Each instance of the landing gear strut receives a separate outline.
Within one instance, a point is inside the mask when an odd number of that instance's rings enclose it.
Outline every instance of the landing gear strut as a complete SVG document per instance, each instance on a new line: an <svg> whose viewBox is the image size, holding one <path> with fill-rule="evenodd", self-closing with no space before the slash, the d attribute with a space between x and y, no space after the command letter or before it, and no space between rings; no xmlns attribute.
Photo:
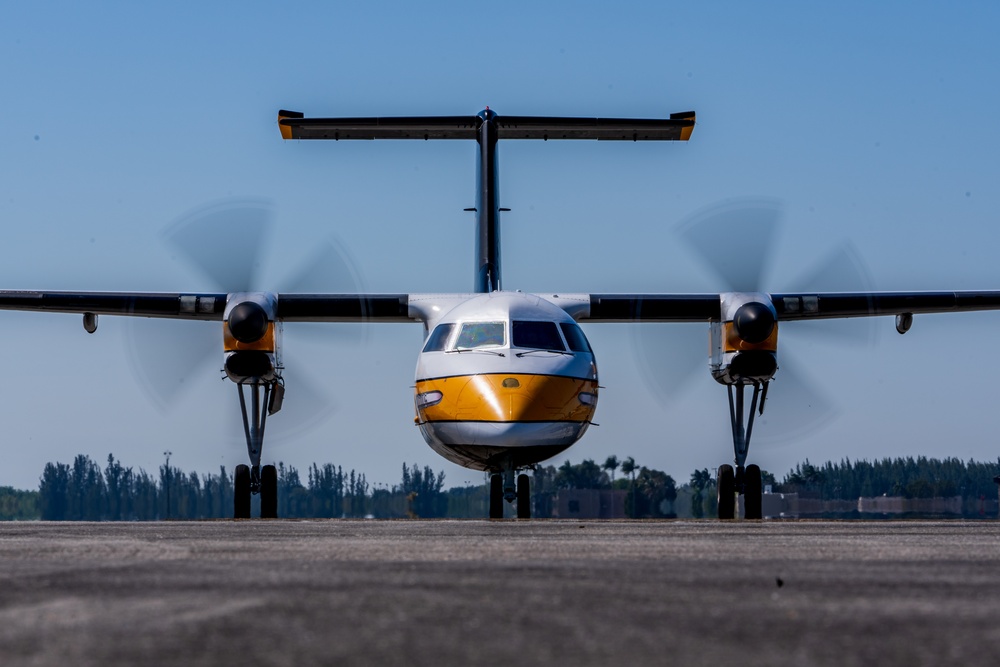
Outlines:
<svg viewBox="0 0 1000 667"><path fill-rule="evenodd" d="M279 381L265 382L257 380L237 384L249 458L252 466L241 465L237 466L234 478L234 518L250 518L251 496L259 493L261 497L261 518L277 518L277 472L273 464L261 467L260 463L267 416L276 412L280 405L283 388ZM248 386L250 391L249 406L245 390Z"/></svg>
<svg viewBox="0 0 1000 667"><path fill-rule="evenodd" d="M762 519L762 485L760 468L755 465L745 466L755 417L763 412L768 386L768 382L754 382L749 412L745 414L744 397L746 384L728 385L730 410L735 460L735 467L725 464L719 467L717 474L718 506L718 518L723 519L732 519L736 517L736 495L744 495L744 518L749 519Z"/></svg>
<svg viewBox="0 0 1000 667"><path fill-rule="evenodd" d="M503 507L503 502L512 503L516 500L517 518L531 519L530 478L525 474L516 475L516 486L515 481L516 470L512 467L508 467L501 473L491 473L490 481L489 519L502 519L504 514Z"/></svg>

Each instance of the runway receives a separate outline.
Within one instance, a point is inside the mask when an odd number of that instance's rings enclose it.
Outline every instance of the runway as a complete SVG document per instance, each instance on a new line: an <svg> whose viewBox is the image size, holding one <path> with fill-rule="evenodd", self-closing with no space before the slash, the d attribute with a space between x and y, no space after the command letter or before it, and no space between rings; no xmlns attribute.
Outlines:
<svg viewBox="0 0 1000 667"><path fill-rule="evenodd" d="M4 665L134 665L138 664L241 665L504 665L578 664L583 665L994 665L1000 657L1000 522L751 522L341 521L335 520L174 523L8 523L0 525L0 662Z"/></svg>

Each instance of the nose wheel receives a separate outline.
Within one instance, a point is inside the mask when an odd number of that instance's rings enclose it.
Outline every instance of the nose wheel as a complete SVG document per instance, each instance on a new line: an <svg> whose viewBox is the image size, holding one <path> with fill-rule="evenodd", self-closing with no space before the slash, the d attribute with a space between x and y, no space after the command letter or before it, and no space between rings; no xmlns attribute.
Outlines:
<svg viewBox="0 0 1000 667"><path fill-rule="evenodd" d="M762 519L762 478L759 466L752 464L742 468L725 464L719 467L717 474L718 508L718 519L735 519L737 512L737 496L742 495L744 499L744 519Z"/></svg>
<svg viewBox="0 0 1000 667"><path fill-rule="evenodd" d="M502 519L504 515L503 502L512 503L516 501L517 519L531 519L530 485L530 477L525 474L516 475L516 484L515 480L515 471L512 467L501 473L493 473L490 477L489 519Z"/></svg>

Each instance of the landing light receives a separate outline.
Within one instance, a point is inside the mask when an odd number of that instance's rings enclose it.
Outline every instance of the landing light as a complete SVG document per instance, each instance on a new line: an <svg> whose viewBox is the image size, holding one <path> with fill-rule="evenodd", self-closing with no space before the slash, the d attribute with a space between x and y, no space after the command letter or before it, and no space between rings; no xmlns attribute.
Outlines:
<svg viewBox="0 0 1000 667"><path fill-rule="evenodd" d="M595 404L597 397L593 393L582 392L578 395L578 399L581 404L590 406Z"/></svg>
<svg viewBox="0 0 1000 667"><path fill-rule="evenodd" d="M416 405L418 409L421 409L433 406L441 402L443 398L443 393L440 391L431 391L417 394L415 398Z"/></svg>

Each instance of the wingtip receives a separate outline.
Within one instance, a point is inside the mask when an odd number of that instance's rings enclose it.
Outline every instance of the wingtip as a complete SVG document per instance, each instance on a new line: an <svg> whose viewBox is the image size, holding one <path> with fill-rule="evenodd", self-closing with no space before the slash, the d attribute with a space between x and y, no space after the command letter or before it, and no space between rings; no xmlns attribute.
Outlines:
<svg viewBox="0 0 1000 667"><path fill-rule="evenodd" d="M694 128L696 121L696 113L692 111L673 113L669 116L671 120L690 120L692 124L681 129L680 140L685 141L689 140Z"/></svg>
<svg viewBox="0 0 1000 667"><path fill-rule="evenodd" d="M304 113L285 110L279 110L278 115L278 122L280 131L283 139L292 139L292 129L289 125L282 123L283 120L290 119L299 119L304 118Z"/></svg>

